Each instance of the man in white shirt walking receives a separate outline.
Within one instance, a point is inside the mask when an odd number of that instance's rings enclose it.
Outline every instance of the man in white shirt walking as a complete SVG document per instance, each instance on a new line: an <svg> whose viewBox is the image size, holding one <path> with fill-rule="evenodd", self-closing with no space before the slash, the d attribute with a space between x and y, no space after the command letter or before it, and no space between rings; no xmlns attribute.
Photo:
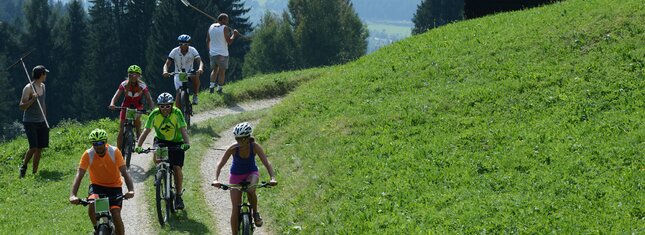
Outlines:
<svg viewBox="0 0 645 235"><path fill-rule="evenodd" d="M218 16L218 21L210 26L207 35L207 46L209 51L211 68L212 70L210 76L210 93L214 93L215 85L217 85L217 92L222 93L222 87L225 82L225 72L228 67L229 54L228 47L239 34L238 30L231 30L227 25L229 22L229 18L227 14L223 13Z"/></svg>

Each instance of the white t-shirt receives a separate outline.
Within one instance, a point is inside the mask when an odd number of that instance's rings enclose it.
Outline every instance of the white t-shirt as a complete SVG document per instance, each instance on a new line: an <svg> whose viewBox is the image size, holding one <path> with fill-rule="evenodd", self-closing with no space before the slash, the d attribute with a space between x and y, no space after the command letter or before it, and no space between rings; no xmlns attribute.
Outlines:
<svg viewBox="0 0 645 235"><path fill-rule="evenodd" d="M229 56L228 48L228 44L225 38L224 31L227 26L217 23L213 23L209 28L208 32L210 39L209 48L210 46L209 55L212 56L220 55L225 56Z"/></svg>
<svg viewBox="0 0 645 235"><path fill-rule="evenodd" d="M175 67L175 72L180 72L182 68L183 69L187 72L193 71L193 68L194 62L196 58L200 58L200 56L198 52L194 47L190 46L189 47L187 52L185 55L180 52L180 47L177 47L172 50L168 56L171 60L173 60Z"/></svg>

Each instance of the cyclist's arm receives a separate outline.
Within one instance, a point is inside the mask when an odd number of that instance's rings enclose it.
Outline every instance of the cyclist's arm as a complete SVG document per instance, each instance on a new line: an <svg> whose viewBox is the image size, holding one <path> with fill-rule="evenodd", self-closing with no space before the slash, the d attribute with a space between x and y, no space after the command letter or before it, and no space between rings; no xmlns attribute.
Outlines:
<svg viewBox="0 0 645 235"><path fill-rule="evenodd" d="M82 169L83 168L78 168L77 172L74 179L70 193L70 201L77 201L77 195L80 184L85 174L86 170Z"/></svg>
<svg viewBox="0 0 645 235"><path fill-rule="evenodd" d="M127 169L125 165L123 165L119 167L119 170L125 181L126 185L128 189L128 194L134 196L134 189L133 182L127 171Z"/></svg>
<svg viewBox="0 0 645 235"><path fill-rule="evenodd" d="M232 154L232 151L230 147L224 154L224 155L220 160L217 166L215 174L216 178L216 179L214 180L219 182L219 178L221 170L224 166Z"/></svg>
<svg viewBox="0 0 645 235"><path fill-rule="evenodd" d="M149 91L147 92L146 93L147 104L150 112L151 111L154 109L155 105L155 103L153 101Z"/></svg>
<svg viewBox="0 0 645 235"><path fill-rule="evenodd" d="M197 72L200 74L203 73L204 67L204 65L200 57L196 57L198 58L195 58L195 62L196 60L199 64L199 67Z"/></svg>
<svg viewBox="0 0 645 235"><path fill-rule="evenodd" d="M141 147L147 136L150 133L151 129L149 128L145 128L143 132L142 134L141 132L141 135L138 140L137 147Z"/></svg>
<svg viewBox="0 0 645 235"><path fill-rule="evenodd" d="M187 131L185 127L181 127L183 128L180 128L181 133L182 133L184 144L190 144L190 142L188 136Z"/></svg>
<svg viewBox="0 0 645 235"><path fill-rule="evenodd" d="M110 107L115 106L115 104L117 100L121 95L123 93L122 90L118 89L117 90L114 95L112 99L111 100L109 107L110 105Z"/></svg>
<svg viewBox="0 0 645 235"><path fill-rule="evenodd" d="M258 155L259 156L261 161L267 170L270 176L270 180L273 182L276 182L274 172L272 166L269 162L264 152L262 147L259 144L255 143L254 146L254 150Z"/></svg>
<svg viewBox="0 0 645 235"><path fill-rule="evenodd" d="M165 64L164 62L163 71L163 75L166 76L170 75L169 72L169 67L171 66L172 60L169 58L167 58Z"/></svg>

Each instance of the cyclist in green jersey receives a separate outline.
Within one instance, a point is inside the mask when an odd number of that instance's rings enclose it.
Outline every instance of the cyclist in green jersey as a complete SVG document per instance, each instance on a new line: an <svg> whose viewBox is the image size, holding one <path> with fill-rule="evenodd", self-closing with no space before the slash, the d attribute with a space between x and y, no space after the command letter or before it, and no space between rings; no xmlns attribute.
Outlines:
<svg viewBox="0 0 645 235"><path fill-rule="evenodd" d="M190 148L190 144L186 128L187 125L181 110L173 106L173 96L164 91L157 99L157 104L158 108L154 109L150 114L145 125L145 129L139 138L135 152L140 153L143 151L142 144L150 132L154 127L155 135L154 146L158 147L160 145L165 146L169 148L169 160L174 172L175 183L177 191L177 195L175 203L177 209L183 209L184 205L182 197L183 187L183 177L182 168L184 164L184 152Z"/></svg>

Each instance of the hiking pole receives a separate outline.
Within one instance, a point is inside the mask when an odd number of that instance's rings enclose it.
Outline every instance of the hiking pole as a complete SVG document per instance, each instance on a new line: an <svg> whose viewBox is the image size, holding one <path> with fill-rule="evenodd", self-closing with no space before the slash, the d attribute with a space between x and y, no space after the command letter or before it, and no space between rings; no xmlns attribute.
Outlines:
<svg viewBox="0 0 645 235"><path fill-rule="evenodd" d="M34 51L34 49L33 49L24 55L16 62L10 66L9 66L7 70L15 65L21 62L25 72L25 73L31 88L32 88L33 93L37 94L37 93L33 85L32 80L27 69L23 59L24 58L26 57ZM50 128L48 122L41 104L38 98L39 97L36 97L36 101L38 105L40 111L43 116L45 123L48 129Z"/></svg>
<svg viewBox="0 0 645 235"><path fill-rule="evenodd" d="M215 22L217 22L217 19L213 17L194 6L187 1L189 0L180 0L185 6L190 7L206 16L211 19Z"/></svg>

